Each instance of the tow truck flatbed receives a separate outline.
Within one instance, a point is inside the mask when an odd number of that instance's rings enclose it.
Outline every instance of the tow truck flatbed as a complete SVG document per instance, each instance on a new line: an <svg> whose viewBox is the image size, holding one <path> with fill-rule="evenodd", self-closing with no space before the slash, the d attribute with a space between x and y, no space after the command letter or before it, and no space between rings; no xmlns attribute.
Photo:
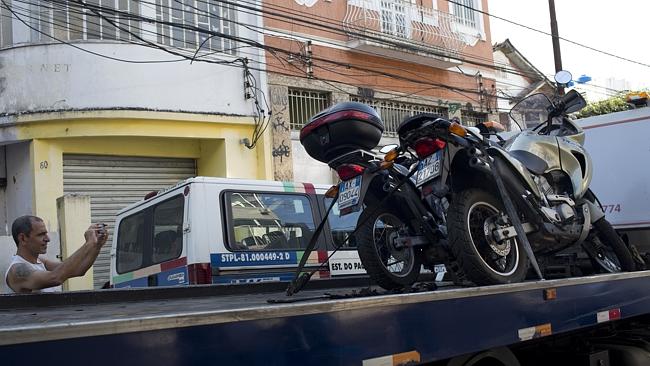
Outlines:
<svg viewBox="0 0 650 366"><path fill-rule="evenodd" d="M340 296L351 293L351 289L309 290L293 296L297 301L290 303L271 303L267 300L286 300L283 292L235 293L228 295L193 294L202 289L183 288L175 297L145 300L147 290L110 290L100 295L85 295L87 300L79 301L85 294L63 294L51 296L49 301L57 306L30 303L35 295L0 297L0 354L7 365L42 360L44 355L71 365L90 363L100 365L131 364L159 364L178 365L212 361L224 364L304 365L309 364L363 364L408 358L421 361L433 361L575 330L614 320L634 317L650 313L650 271L637 272L470 288L441 288L435 291L330 299L324 293ZM116 297L123 296L119 301L108 301ZM23 298L24 306L17 305Z"/></svg>

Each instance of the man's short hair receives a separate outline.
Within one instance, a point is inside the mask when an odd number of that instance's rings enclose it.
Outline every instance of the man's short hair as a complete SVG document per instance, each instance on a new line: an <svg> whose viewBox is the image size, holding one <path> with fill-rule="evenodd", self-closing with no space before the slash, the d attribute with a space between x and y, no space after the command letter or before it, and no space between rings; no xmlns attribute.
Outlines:
<svg viewBox="0 0 650 366"><path fill-rule="evenodd" d="M24 215L15 219L12 225L12 235L15 242L18 247L18 243L19 245L18 235L22 233L28 236L32 230L32 222L42 222L43 220L36 216L28 215Z"/></svg>

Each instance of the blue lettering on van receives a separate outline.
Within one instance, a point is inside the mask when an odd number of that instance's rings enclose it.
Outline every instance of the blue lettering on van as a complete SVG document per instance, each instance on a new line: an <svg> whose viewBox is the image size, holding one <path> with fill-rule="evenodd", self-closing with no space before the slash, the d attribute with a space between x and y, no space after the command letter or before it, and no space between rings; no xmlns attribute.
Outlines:
<svg viewBox="0 0 650 366"><path fill-rule="evenodd" d="M117 283L113 286L116 288L120 288L141 287L147 287L148 285L148 281L147 277L143 277L123 282L119 283Z"/></svg>
<svg viewBox="0 0 650 366"><path fill-rule="evenodd" d="M211 265L214 267L228 267L251 266L277 265L294 264L298 263L297 252L279 251L275 251L273 252L243 252L215 253L211 254Z"/></svg>
<svg viewBox="0 0 650 366"><path fill-rule="evenodd" d="M166 271L162 272L157 275L158 286L165 286L188 285L189 283L188 275L187 271L187 267L183 266L183 267L176 268Z"/></svg>
<svg viewBox="0 0 650 366"><path fill-rule="evenodd" d="M218 276L213 279L214 283L225 284L239 284L250 283L273 282L287 282L292 280L294 275L293 273L264 273L266 274L243 275L236 275Z"/></svg>

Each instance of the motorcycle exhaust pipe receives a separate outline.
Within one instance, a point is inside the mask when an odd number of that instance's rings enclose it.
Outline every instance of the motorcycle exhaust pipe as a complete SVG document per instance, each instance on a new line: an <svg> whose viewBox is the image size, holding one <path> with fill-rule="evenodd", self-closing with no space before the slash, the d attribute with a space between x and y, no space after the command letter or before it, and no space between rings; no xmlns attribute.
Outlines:
<svg viewBox="0 0 650 366"><path fill-rule="evenodd" d="M470 158L469 163L470 167L475 168L481 170L486 173L490 173L490 168L488 164L483 160L477 157L474 157Z"/></svg>
<svg viewBox="0 0 650 366"><path fill-rule="evenodd" d="M470 156L483 156L483 152L478 149L474 147L473 147L469 149L468 152Z"/></svg>

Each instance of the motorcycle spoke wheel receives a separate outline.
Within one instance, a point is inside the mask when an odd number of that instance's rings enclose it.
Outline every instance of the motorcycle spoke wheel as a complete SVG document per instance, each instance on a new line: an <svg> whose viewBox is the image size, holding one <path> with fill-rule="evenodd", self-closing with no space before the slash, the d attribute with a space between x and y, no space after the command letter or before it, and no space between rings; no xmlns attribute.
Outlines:
<svg viewBox="0 0 650 366"><path fill-rule="evenodd" d="M613 273L635 270L635 264L631 253L627 247L609 223L604 217L593 224L593 230L583 246L595 264L602 272Z"/></svg>
<svg viewBox="0 0 650 366"><path fill-rule="evenodd" d="M373 241L378 255L386 269L395 276L402 277L407 276L413 269L415 253L412 247L397 248L395 245L395 239L399 238L400 232L404 230L404 225L394 214L385 213L377 217L373 225Z"/></svg>
<svg viewBox="0 0 650 366"><path fill-rule="evenodd" d="M496 208L487 202L477 202L469 208L467 216L468 230L473 245L478 253L480 258L486 266L496 274L504 276L508 276L514 273L518 267L519 256L518 247L514 238L506 240L504 243L497 243L492 237L491 232L493 228L489 223L494 216L500 214Z"/></svg>
<svg viewBox="0 0 650 366"><path fill-rule="evenodd" d="M422 254L419 248L401 244L398 239L407 236L413 235L411 230L407 225L408 221L402 220L403 215L392 207L386 206L367 208L359 218L356 239L359 256L363 265L373 282L388 290L411 286L417 279L420 273L422 258Z"/></svg>

